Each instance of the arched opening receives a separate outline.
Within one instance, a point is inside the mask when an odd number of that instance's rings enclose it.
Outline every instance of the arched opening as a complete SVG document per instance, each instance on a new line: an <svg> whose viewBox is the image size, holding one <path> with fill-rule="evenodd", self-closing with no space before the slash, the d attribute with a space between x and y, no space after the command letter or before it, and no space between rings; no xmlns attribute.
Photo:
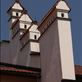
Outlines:
<svg viewBox="0 0 82 82"><path fill-rule="evenodd" d="M27 27L27 25L24 25L25 30Z"/></svg>
<svg viewBox="0 0 82 82"><path fill-rule="evenodd" d="M35 41L37 38L37 36L35 34L34 37Z"/></svg>
<svg viewBox="0 0 82 82"><path fill-rule="evenodd" d="M61 13L61 16L64 17L64 13Z"/></svg>
<svg viewBox="0 0 82 82"><path fill-rule="evenodd" d="M17 18L19 15L17 11L16 14Z"/></svg>

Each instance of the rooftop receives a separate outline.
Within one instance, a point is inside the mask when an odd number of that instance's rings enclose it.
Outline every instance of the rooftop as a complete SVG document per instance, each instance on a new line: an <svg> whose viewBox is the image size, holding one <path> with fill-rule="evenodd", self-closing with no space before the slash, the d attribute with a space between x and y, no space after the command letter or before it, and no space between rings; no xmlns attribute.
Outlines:
<svg viewBox="0 0 82 82"><path fill-rule="evenodd" d="M75 65L75 71L76 75L82 75L82 66L78 65Z"/></svg>

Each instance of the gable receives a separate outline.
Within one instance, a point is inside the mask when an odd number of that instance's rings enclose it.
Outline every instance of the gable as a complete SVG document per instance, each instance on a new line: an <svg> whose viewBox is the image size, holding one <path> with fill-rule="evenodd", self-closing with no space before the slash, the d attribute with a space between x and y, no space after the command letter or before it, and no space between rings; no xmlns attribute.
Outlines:
<svg viewBox="0 0 82 82"><path fill-rule="evenodd" d="M23 10L22 6L18 3L15 3L12 8L15 9Z"/></svg>
<svg viewBox="0 0 82 82"><path fill-rule="evenodd" d="M33 24L31 28L30 27L29 31L38 32L39 32L37 28L38 28L38 26L34 24Z"/></svg>
<svg viewBox="0 0 82 82"><path fill-rule="evenodd" d="M25 14L23 14L20 19L20 20L30 22L32 22L32 20L29 15Z"/></svg>
<svg viewBox="0 0 82 82"><path fill-rule="evenodd" d="M68 10L69 12L70 9L66 2L64 1L59 1L57 5L56 6L57 9Z"/></svg>

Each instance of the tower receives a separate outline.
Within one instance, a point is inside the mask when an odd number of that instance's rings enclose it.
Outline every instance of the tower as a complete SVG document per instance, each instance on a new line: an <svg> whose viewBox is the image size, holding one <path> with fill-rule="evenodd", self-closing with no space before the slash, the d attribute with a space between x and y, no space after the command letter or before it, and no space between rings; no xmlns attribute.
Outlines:
<svg viewBox="0 0 82 82"><path fill-rule="evenodd" d="M8 9L7 13L8 13L10 17L8 21L9 21L11 25L17 20L15 19L18 19L21 15L24 9L24 8L21 4L19 0L15 0L14 4ZM10 27L11 27L11 26L10 25Z"/></svg>
<svg viewBox="0 0 82 82"><path fill-rule="evenodd" d="M27 29L28 29L28 26L29 28L32 21L31 17L27 14L27 12L23 6L22 5L20 1L19 0L15 0L14 4L8 9L7 13L8 13L10 17L8 21L9 21L11 33L11 39L13 37L15 32L16 32L16 29L14 33L13 30L14 32L13 27L16 27L19 21L19 25L18 28L19 26L21 33L20 31L20 35L23 34L24 30Z"/></svg>
<svg viewBox="0 0 82 82"><path fill-rule="evenodd" d="M21 4L19 0L15 0L14 4L9 8L8 13L9 14L11 18L10 17L9 21L11 25L10 24L11 36L11 46L12 60L13 64L21 65L25 66L36 67L40 67L40 51L39 47L38 38L40 37L40 33L37 28L38 27L37 22L32 20L32 19L29 15L27 11Z"/></svg>
<svg viewBox="0 0 82 82"><path fill-rule="evenodd" d="M71 28L71 20L69 16L70 8L66 2L65 0L60 0L60 1L57 5L56 7L57 11L57 19L58 29L59 39L60 51L61 65L62 73L62 77L65 79L71 79L75 80L75 75L74 66L73 51L72 41Z"/></svg>
<svg viewBox="0 0 82 82"><path fill-rule="evenodd" d="M36 21L32 22L32 23L29 29L27 29L27 31L20 37L21 47L20 52L21 56L20 54L19 57L17 58L19 58L17 63L20 65L24 65L30 67L40 68L40 46L38 40L39 36L40 38L40 33L37 28L38 28L37 22Z"/></svg>
<svg viewBox="0 0 82 82"><path fill-rule="evenodd" d="M65 80L63 79L70 80L75 80L74 64L73 53L72 41L71 32L71 20L69 16L69 13L71 9L70 8L65 0L58 0L55 5L51 9L44 18L42 22L41 23L38 28L42 35L41 36L39 39L41 52L41 60L42 76L42 82L55 82L53 81L61 82L61 80ZM45 45L47 46L44 46Z"/></svg>
<svg viewBox="0 0 82 82"><path fill-rule="evenodd" d="M26 11L22 5L19 0L15 0L14 4L8 9L7 13L9 14L10 18L9 17L10 31L10 38L11 42L10 40L10 45L11 49L10 47L11 51L11 55L12 63L15 64L16 64L18 55L20 54L21 43L20 42L20 38L27 29L31 26L32 20L30 16L29 16L27 11Z"/></svg>

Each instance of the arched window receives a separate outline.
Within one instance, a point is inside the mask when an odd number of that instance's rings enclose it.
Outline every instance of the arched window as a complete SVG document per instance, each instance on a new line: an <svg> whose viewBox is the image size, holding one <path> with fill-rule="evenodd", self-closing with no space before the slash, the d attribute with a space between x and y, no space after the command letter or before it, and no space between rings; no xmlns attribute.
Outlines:
<svg viewBox="0 0 82 82"><path fill-rule="evenodd" d="M18 12L16 12L16 16L19 16Z"/></svg>
<svg viewBox="0 0 82 82"><path fill-rule="evenodd" d="M64 13L61 13L61 16L64 17Z"/></svg>
<svg viewBox="0 0 82 82"><path fill-rule="evenodd" d="M37 36L35 34L34 37L35 41L37 38Z"/></svg>
<svg viewBox="0 0 82 82"><path fill-rule="evenodd" d="M27 25L24 25L25 30L27 27Z"/></svg>

